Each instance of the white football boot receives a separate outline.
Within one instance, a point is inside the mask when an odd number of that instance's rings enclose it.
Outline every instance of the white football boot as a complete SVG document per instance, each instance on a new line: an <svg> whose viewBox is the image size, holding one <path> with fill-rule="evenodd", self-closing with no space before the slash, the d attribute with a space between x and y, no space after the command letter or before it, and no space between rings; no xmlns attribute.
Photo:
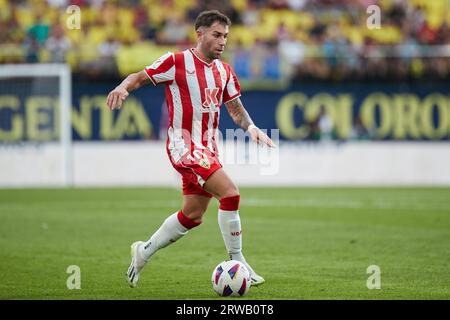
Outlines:
<svg viewBox="0 0 450 320"><path fill-rule="evenodd" d="M142 241L136 241L138 242L134 242L131 246L131 263L126 274L128 285L129 283L130 287L135 288L136 287L139 280L140 274L146 263L146 262L139 252L139 246L144 244L144 242Z"/></svg>
<svg viewBox="0 0 450 320"><path fill-rule="evenodd" d="M265 279L261 276L253 272L252 274L251 272L251 286L255 286L256 287L264 283L265 283Z"/></svg>
<svg viewBox="0 0 450 320"><path fill-rule="evenodd" d="M250 274L251 280L251 286L258 286L264 283L265 281L265 279L261 276L256 273L250 266L246 261L243 261L244 264L247 268Z"/></svg>

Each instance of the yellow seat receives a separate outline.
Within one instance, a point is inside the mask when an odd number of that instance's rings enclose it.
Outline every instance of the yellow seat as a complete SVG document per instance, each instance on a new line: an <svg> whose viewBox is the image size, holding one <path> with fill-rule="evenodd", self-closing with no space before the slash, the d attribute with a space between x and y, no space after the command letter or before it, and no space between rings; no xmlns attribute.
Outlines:
<svg viewBox="0 0 450 320"><path fill-rule="evenodd" d="M143 70L146 66L150 65L160 57L169 51L173 51L176 49L172 47L155 46L149 41L143 41L136 44L129 46L122 46L118 51L116 58L117 65L121 76L125 76L131 73Z"/></svg>
<svg viewBox="0 0 450 320"><path fill-rule="evenodd" d="M391 26L383 26L383 28L381 29L372 29L374 30L367 29L365 33L365 35L374 40L378 43L383 44L396 44L402 42L403 38L403 34L397 27Z"/></svg>
<svg viewBox="0 0 450 320"><path fill-rule="evenodd" d="M2 20L4 21L9 19L11 14L12 14L12 11L9 5L6 0L0 0L0 20Z"/></svg>
<svg viewBox="0 0 450 320"><path fill-rule="evenodd" d="M363 43L364 39L364 35L362 31L361 32L361 28L353 26L346 26L341 30L343 35L354 45L359 45Z"/></svg>
<svg viewBox="0 0 450 320"><path fill-rule="evenodd" d="M239 25L232 25L231 27L229 39L230 44L235 44L239 43L245 47L249 48L250 47L254 44L255 40L255 32L251 29L250 28Z"/></svg>
<svg viewBox="0 0 450 320"><path fill-rule="evenodd" d="M80 43L85 39L85 35L84 35L82 30L66 30L64 27L66 37L68 38L72 45L76 45Z"/></svg>
<svg viewBox="0 0 450 320"><path fill-rule="evenodd" d="M428 13L426 19L431 28L437 29L445 22L446 16L448 13L450 8L448 3L441 0L437 0L439 1L432 1L428 2Z"/></svg>
<svg viewBox="0 0 450 320"><path fill-rule="evenodd" d="M66 55L66 61L70 66L72 70L72 71L76 71L78 66L78 60L77 53L73 50L69 50Z"/></svg>
<svg viewBox="0 0 450 320"><path fill-rule="evenodd" d="M130 9L126 8L122 8L118 9L118 15L117 15L119 22L121 28L131 28L133 27L134 19L134 14Z"/></svg>
<svg viewBox="0 0 450 320"><path fill-rule="evenodd" d="M185 12L189 9L193 7L195 5L196 1L192 0L175 0L174 3L176 8L180 8L183 12Z"/></svg>
<svg viewBox="0 0 450 320"><path fill-rule="evenodd" d="M239 12L244 12L248 7L248 1L246 0L231 0L231 3L234 8Z"/></svg>
<svg viewBox="0 0 450 320"><path fill-rule="evenodd" d="M99 44L105 41L107 37L107 33L108 35L106 28L102 26L92 26L88 33L88 37L86 40L89 42L96 43L94 44Z"/></svg>
<svg viewBox="0 0 450 320"><path fill-rule="evenodd" d="M292 11L286 11L282 13L281 12L281 16L279 20L279 23L283 22L287 29L292 32L296 32L301 26L300 27L301 21L300 15L298 12Z"/></svg>
<svg viewBox="0 0 450 320"><path fill-rule="evenodd" d="M30 10L27 8L21 7L17 7L15 14L16 19L18 22L21 28L26 29L27 29L33 25L35 20L34 13Z"/></svg>
<svg viewBox="0 0 450 320"><path fill-rule="evenodd" d="M267 30L271 30L271 34L273 35L276 31L282 19L279 13L276 11L268 9L264 9L259 13L261 13L260 18L261 16L261 25L265 27Z"/></svg>
<svg viewBox="0 0 450 320"><path fill-rule="evenodd" d="M100 11L97 9L92 8L88 6L84 6L82 10L82 23L87 23L91 24L95 22L100 20Z"/></svg>
<svg viewBox="0 0 450 320"><path fill-rule="evenodd" d="M38 57L40 63L45 63L50 61L51 55L50 51L44 47L40 49L38 55L39 59Z"/></svg>
<svg viewBox="0 0 450 320"><path fill-rule="evenodd" d="M435 0L431 1L427 0L410 0L410 5L423 8L425 16L425 19L429 25L431 27L435 29L440 27L445 21L445 20L450 21L450 4L445 0Z"/></svg>
<svg viewBox="0 0 450 320"><path fill-rule="evenodd" d="M99 54L98 56L97 44L90 41L82 41L78 46L77 54L77 58L79 62L90 62L94 61L98 58Z"/></svg>

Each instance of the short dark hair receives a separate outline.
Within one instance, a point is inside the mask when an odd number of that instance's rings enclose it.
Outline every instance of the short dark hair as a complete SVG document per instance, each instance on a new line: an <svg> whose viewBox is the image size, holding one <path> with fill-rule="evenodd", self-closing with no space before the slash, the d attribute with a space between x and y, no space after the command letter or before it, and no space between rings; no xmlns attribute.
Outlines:
<svg viewBox="0 0 450 320"><path fill-rule="evenodd" d="M195 24L195 30L198 30L201 26L209 27L216 22L218 22L221 24L229 26L231 25L231 21L228 17L217 10L210 10L208 11L204 11L200 13L196 19Z"/></svg>

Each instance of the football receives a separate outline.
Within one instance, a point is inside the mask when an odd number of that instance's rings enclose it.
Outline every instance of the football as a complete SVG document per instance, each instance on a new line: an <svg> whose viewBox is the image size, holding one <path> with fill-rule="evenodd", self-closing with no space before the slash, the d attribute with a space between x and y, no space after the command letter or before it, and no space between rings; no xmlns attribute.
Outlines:
<svg viewBox="0 0 450 320"><path fill-rule="evenodd" d="M235 260L228 260L220 263L214 268L211 279L213 288L216 293L221 296L244 296L248 291L251 285L251 281L250 274L248 270L243 263Z"/></svg>

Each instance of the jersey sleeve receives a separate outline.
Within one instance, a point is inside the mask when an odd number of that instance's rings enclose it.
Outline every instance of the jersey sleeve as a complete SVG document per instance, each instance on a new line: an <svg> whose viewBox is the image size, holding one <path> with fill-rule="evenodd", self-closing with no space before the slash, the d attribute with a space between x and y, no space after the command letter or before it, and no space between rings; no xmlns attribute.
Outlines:
<svg viewBox="0 0 450 320"><path fill-rule="evenodd" d="M228 72L227 72L229 76L225 87L223 98L223 103L226 103L240 96L241 94L240 89L240 85L236 76L233 70L230 66L227 66Z"/></svg>
<svg viewBox="0 0 450 320"><path fill-rule="evenodd" d="M144 70L154 85L161 84L161 83L166 84L170 83L174 80L175 74L175 65L174 56L172 52L168 52L156 60L152 65L146 66Z"/></svg>

